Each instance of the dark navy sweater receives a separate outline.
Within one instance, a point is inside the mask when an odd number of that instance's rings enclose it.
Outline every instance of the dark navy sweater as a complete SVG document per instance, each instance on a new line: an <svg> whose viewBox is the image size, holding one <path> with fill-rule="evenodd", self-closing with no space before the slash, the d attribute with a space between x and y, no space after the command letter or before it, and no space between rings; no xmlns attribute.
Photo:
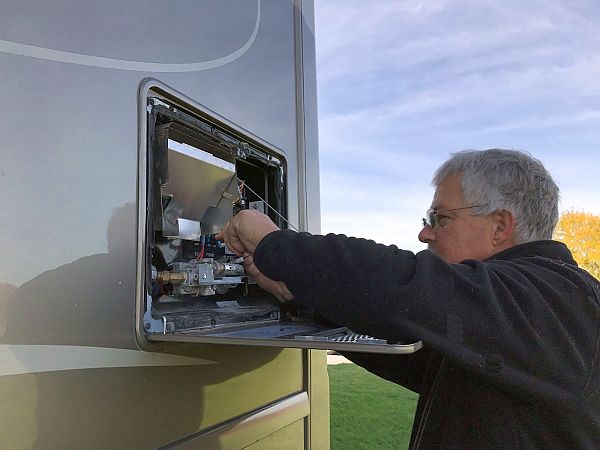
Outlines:
<svg viewBox="0 0 600 450"><path fill-rule="evenodd" d="M348 354L351 359L380 376L403 385L420 394L410 448L434 449L534 448L553 449L600 448L600 366L599 361L600 283L577 265L566 245L552 241L541 241L518 245L500 253L485 261L466 260L459 264L446 263L430 251L415 253L365 240L336 235L321 236L279 230L266 236L257 247L254 259L257 266L268 277L285 282L298 302L317 311L322 315L359 333L393 341L422 340L426 348L412 355Z"/></svg>

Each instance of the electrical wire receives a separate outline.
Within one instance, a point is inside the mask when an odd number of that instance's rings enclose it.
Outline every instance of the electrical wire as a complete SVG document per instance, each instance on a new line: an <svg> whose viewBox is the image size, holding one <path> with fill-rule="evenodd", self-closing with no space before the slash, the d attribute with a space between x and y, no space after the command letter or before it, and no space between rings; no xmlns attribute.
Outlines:
<svg viewBox="0 0 600 450"><path fill-rule="evenodd" d="M196 259L199 260L204 258L205 248L205 236L202 236L201 239L201 249Z"/></svg>
<svg viewBox="0 0 600 450"><path fill-rule="evenodd" d="M292 224L289 220L282 215L275 209L264 199L252 189L248 186L244 180L240 180L241 184L241 186L245 189L247 189L262 201L263 201L265 205L269 208L278 216L284 221L293 229L297 232L299 232L299 229Z"/></svg>

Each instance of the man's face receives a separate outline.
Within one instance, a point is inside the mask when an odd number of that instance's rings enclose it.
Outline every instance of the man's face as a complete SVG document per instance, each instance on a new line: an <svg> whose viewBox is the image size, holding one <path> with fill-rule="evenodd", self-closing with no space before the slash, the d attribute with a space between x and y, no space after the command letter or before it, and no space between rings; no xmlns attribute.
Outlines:
<svg viewBox="0 0 600 450"><path fill-rule="evenodd" d="M422 229L418 236L420 241L428 244L428 248L447 262L458 263L466 259L484 260L498 251L493 245L494 221L492 216L473 215L474 209L460 209L454 211L442 212L436 216L437 222L433 229L427 225ZM431 206L434 210L439 211L475 206L466 203L462 193L461 184L462 175L453 175L442 180L435 192Z"/></svg>

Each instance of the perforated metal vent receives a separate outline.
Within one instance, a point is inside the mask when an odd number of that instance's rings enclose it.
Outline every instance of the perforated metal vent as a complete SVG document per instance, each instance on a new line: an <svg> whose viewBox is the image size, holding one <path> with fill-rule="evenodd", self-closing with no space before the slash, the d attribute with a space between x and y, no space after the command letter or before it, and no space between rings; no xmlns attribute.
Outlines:
<svg viewBox="0 0 600 450"><path fill-rule="evenodd" d="M363 343L386 344L386 341L384 340L374 338L367 335L363 335L354 333L349 334L333 338L330 338L330 341L335 342L342 342Z"/></svg>

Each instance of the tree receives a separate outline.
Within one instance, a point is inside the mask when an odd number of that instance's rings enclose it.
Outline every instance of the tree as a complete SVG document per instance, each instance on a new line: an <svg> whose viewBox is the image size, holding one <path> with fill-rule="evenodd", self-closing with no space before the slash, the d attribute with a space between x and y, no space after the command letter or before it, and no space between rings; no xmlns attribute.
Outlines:
<svg viewBox="0 0 600 450"><path fill-rule="evenodd" d="M581 211L567 211L561 215L559 222L555 231L554 238L565 243L572 252L575 259L579 265L595 277L600 280L600 217L592 214Z"/></svg>

